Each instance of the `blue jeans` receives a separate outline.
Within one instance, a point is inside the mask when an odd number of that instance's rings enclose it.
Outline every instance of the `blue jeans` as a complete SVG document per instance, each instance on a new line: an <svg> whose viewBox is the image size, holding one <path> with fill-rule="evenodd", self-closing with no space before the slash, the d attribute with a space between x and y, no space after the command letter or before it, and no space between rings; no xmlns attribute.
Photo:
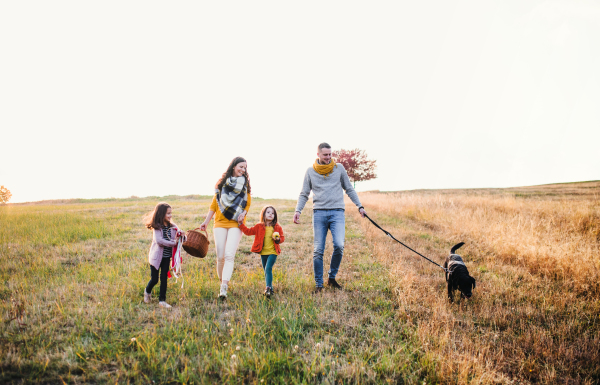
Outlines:
<svg viewBox="0 0 600 385"><path fill-rule="evenodd" d="M261 257L263 268L265 272L265 278L266 286L272 288L272 279L273 277L272 272L272 268L275 263L277 258L277 254L272 254L270 255L261 255Z"/></svg>
<svg viewBox="0 0 600 385"><path fill-rule="evenodd" d="M323 256L328 229L331 231L333 242L333 253L331 257L330 268L328 273L330 279L335 279L341 263L344 249L345 233L345 213L343 209L334 209L330 210L314 210L313 221L314 243L313 264L316 286L323 287Z"/></svg>

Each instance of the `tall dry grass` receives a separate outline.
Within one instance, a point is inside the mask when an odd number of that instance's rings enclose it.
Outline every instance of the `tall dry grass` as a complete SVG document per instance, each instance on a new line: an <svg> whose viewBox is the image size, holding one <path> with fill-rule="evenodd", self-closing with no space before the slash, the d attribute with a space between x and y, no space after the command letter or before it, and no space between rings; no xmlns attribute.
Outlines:
<svg viewBox="0 0 600 385"><path fill-rule="evenodd" d="M582 295L598 295L600 287L600 200L588 201L520 199L513 196L420 195L406 194L365 194L365 198L372 207L398 217L402 217L430 226L448 239L468 239L478 247L487 251L488 257L508 264L522 266L532 273L558 280Z"/></svg>
<svg viewBox="0 0 600 385"><path fill-rule="evenodd" d="M477 280L474 300L449 305L446 295L444 275L440 268L418 257L387 238L367 221L361 222L375 256L388 266L390 279L399 310L398 317L415 326L426 355L435 363L435 373L439 382L454 383L511 383L515 382L568 383L598 383L600 379L600 307L598 282L600 263L600 203L593 199L522 198L492 194L470 194L459 192L446 194L424 193L363 193L360 199L374 219L400 239L441 263L453 244L463 240L466 244L460 251L471 273Z"/></svg>

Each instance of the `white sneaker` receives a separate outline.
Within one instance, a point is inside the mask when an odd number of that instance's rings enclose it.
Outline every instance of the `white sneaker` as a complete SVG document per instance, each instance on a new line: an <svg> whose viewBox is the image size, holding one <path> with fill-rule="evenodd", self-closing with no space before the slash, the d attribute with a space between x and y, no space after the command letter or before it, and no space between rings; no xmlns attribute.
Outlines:
<svg viewBox="0 0 600 385"><path fill-rule="evenodd" d="M160 307L167 308L171 308L173 307L164 301L160 301L159 304Z"/></svg>
<svg viewBox="0 0 600 385"><path fill-rule="evenodd" d="M150 303L151 301L151 294L147 293L144 290L144 302L146 303Z"/></svg>
<svg viewBox="0 0 600 385"><path fill-rule="evenodd" d="M227 284L221 284L220 288L220 292L219 297L223 299L227 298L227 288L228 288Z"/></svg>

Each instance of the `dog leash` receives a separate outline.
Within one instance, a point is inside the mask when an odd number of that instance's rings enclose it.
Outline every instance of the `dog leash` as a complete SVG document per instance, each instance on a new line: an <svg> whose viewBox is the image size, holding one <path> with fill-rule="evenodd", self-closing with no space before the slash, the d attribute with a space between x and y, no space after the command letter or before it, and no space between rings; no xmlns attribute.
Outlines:
<svg viewBox="0 0 600 385"><path fill-rule="evenodd" d="M447 269L416 251L410 247L398 240L391 234L380 226L374 221L365 213L365 216L371 223L382 231L389 237L399 243L403 246L412 251L423 258L443 269L446 273L449 270Z"/></svg>

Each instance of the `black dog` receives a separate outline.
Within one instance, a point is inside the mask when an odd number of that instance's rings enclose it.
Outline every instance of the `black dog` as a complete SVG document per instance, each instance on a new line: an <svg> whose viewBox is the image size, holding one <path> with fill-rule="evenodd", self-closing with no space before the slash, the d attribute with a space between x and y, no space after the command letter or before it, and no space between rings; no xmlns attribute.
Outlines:
<svg viewBox="0 0 600 385"><path fill-rule="evenodd" d="M468 271L461 257L454 252L465 244L461 242L452 247L450 255L445 259L444 267L446 269L446 276L449 301L454 302L453 292L458 289L461 293L461 298L470 298L472 295L472 289L476 287L476 282L474 278L470 276Z"/></svg>

